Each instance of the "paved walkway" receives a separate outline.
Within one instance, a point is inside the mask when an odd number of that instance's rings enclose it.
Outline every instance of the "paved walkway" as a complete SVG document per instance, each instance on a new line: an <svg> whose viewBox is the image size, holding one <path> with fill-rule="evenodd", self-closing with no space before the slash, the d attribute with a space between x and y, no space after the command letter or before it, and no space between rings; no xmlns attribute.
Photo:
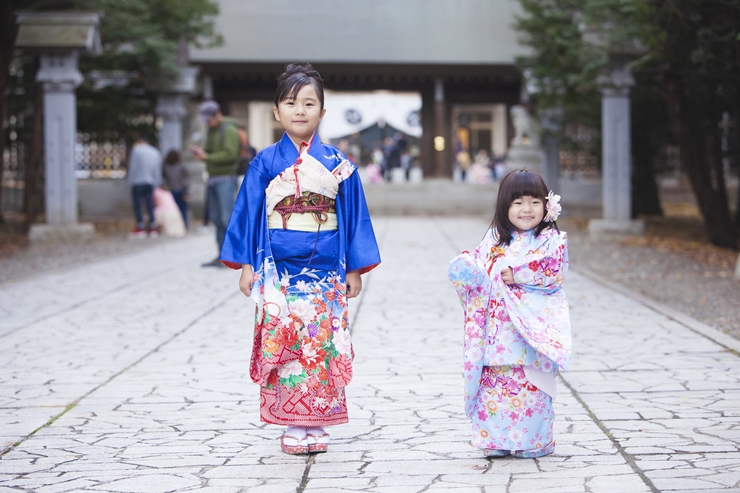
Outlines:
<svg viewBox="0 0 740 493"><path fill-rule="evenodd" d="M461 358L461 309L446 276L447 262L460 250L476 246L486 226L476 219L378 218L375 222L385 263L365 278L363 295L352 307L357 376L348 389L351 423L333 429L330 452L316 457L293 457L279 453L280 428L258 422L258 389L247 377L253 307L237 290L237 272L198 267L214 253L211 238L197 236L69 270L0 285L0 446L0 492L107 492L164 493L173 491L230 492L366 492L543 493L740 492L740 356L659 312L573 270L565 283L572 307L575 353L572 370L562 375L556 409L556 454L537 460L507 458L487 460L469 445L469 427L462 411Z"/></svg>

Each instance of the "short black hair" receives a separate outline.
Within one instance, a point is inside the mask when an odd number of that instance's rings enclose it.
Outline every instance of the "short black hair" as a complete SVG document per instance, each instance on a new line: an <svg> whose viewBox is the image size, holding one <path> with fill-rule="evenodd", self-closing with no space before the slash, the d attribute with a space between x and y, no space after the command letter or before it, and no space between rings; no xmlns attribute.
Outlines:
<svg viewBox="0 0 740 493"><path fill-rule="evenodd" d="M494 216L491 226L496 228L498 235L497 246L509 245L512 238L512 233L516 228L509 220L508 215L510 207L515 200L524 196L528 196L540 199L546 207L547 203L548 189L544 180L538 173L523 169L517 169L509 172L502 178L499 187L497 199L494 211ZM535 229L535 236L539 235L546 227L550 226L559 231L556 222L547 222L543 219Z"/></svg>
<svg viewBox="0 0 740 493"><path fill-rule="evenodd" d="M288 99L295 99L299 91L305 86L311 84L315 89L320 101L320 108L324 109L324 84L319 72L314 69L310 63L292 64L287 65L285 71L278 77L278 85L274 102L277 108L279 103Z"/></svg>

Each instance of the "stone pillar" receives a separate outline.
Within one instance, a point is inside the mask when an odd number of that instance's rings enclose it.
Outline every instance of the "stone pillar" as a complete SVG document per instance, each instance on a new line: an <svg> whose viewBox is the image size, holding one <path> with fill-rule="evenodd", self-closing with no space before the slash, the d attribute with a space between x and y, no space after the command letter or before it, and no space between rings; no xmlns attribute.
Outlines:
<svg viewBox="0 0 740 493"><path fill-rule="evenodd" d="M42 83L44 111L44 152L46 224L33 224L29 234L31 242L36 242L80 239L85 240L92 239L94 235L94 228L92 224L78 224L78 202L75 155L76 135L76 101L75 88L84 80L78 69L78 52L70 52L63 54L48 54L40 56L40 68L37 74L37 81Z"/></svg>
<svg viewBox="0 0 740 493"><path fill-rule="evenodd" d="M446 150L453 143L447 142L446 135L446 114L444 90L444 84L442 78L436 78L434 88L434 134L433 141L435 169L435 176L439 178L447 176L446 170L447 166L445 162Z"/></svg>
<svg viewBox="0 0 740 493"><path fill-rule="evenodd" d="M631 235L644 235L644 225L643 220L631 220L631 173L630 88L635 83L627 68L622 67L613 71L609 77L601 80L607 84L602 93L602 175L603 219L594 219L589 222L589 232L594 236Z"/></svg>
<svg viewBox="0 0 740 493"><path fill-rule="evenodd" d="M188 112L186 104L188 99L187 95L179 94L165 94L159 96L157 101L156 112L163 120L162 127L159 132L159 148L164 158L170 150L182 151L182 135L183 125L182 121L186 117Z"/></svg>
<svg viewBox="0 0 740 493"><path fill-rule="evenodd" d="M562 112L559 108L548 108L541 111L541 125L543 132L543 137L542 141L543 149L543 164L542 175L550 190L559 193L559 156L560 148L559 133L561 125L560 120Z"/></svg>

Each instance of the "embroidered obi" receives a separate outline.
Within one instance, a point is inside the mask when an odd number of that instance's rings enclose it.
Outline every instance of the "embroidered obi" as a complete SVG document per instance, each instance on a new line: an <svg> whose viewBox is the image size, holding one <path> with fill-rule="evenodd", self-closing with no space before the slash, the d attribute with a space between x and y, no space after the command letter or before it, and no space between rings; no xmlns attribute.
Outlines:
<svg viewBox="0 0 740 493"><path fill-rule="evenodd" d="M312 232L319 231L336 230L338 226L334 200L318 193L304 192L301 197L287 196L274 206L273 213L268 216L268 229L286 229Z"/></svg>
<svg viewBox="0 0 740 493"><path fill-rule="evenodd" d="M353 173L356 167L346 159L339 163L333 171L329 171L325 166L309 154L306 148L301 153L295 164L284 170L269 183L266 192L266 200L268 220L268 228L315 232L338 229L335 205L335 199L339 190L339 184Z"/></svg>

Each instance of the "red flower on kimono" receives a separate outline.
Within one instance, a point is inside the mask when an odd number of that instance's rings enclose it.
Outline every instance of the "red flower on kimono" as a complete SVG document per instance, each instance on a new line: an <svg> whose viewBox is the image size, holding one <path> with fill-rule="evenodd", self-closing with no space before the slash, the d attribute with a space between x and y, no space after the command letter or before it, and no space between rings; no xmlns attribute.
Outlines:
<svg viewBox="0 0 740 493"><path fill-rule="evenodd" d="M298 341L298 334L294 329L283 326L277 329L274 337L274 341L287 347L291 347L295 345Z"/></svg>
<svg viewBox="0 0 740 493"><path fill-rule="evenodd" d="M320 343L314 340L310 340L303 344L302 353L300 360L301 364L308 370L315 370L319 364L324 360L326 354Z"/></svg>
<svg viewBox="0 0 740 493"><path fill-rule="evenodd" d="M539 268L540 267L539 263L535 261L531 261L528 265L529 269L536 272Z"/></svg>
<svg viewBox="0 0 740 493"><path fill-rule="evenodd" d="M326 313L327 311L326 303L320 300L318 304L317 302L316 311L319 314Z"/></svg>
<svg viewBox="0 0 740 493"><path fill-rule="evenodd" d="M324 295L328 301L333 301L335 300L337 295L336 292L337 291L329 290L331 291L327 291Z"/></svg>

